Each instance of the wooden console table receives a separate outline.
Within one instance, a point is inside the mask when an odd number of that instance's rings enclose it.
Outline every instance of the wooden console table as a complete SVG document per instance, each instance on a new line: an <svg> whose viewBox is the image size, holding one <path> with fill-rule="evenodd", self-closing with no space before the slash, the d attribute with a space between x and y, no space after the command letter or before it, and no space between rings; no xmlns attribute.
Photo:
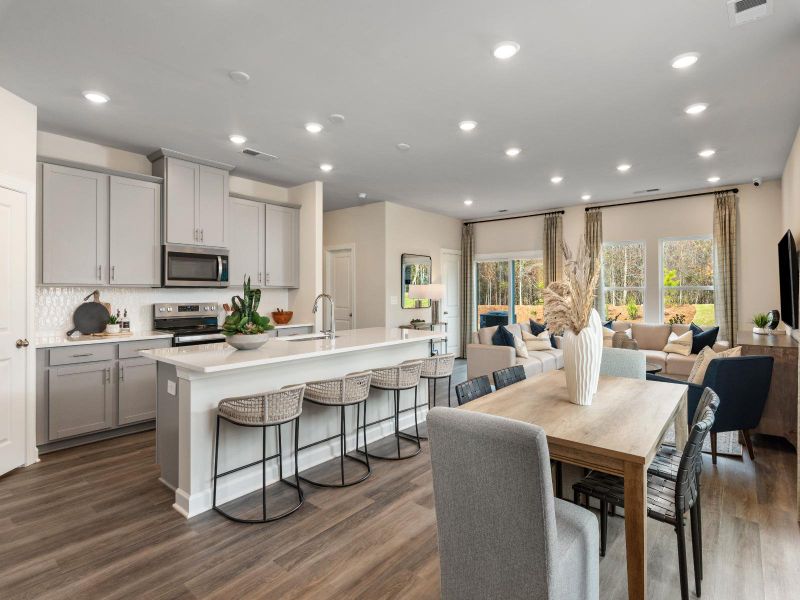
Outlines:
<svg viewBox="0 0 800 600"><path fill-rule="evenodd" d="M769 394L761 420L755 432L786 438L796 449L798 441L797 431L798 425L798 342L791 337L782 333L774 335L762 335L744 331L737 334L737 344L742 346L742 355L768 355L774 357L774 366Z"/></svg>

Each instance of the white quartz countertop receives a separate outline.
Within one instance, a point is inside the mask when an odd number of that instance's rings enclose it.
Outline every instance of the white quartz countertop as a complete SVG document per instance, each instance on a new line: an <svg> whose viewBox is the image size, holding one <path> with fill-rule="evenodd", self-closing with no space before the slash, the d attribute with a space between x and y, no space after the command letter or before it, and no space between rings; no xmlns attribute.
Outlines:
<svg viewBox="0 0 800 600"><path fill-rule="evenodd" d="M140 355L190 371L205 373L213 373L312 358L443 338L444 333L436 332L377 327L339 331L335 340L320 339L315 335L301 335L282 338L271 338L260 349L247 351L237 350L225 343L156 349L141 351Z"/></svg>
<svg viewBox="0 0 800 600"><path fill-rule="evenodd" d="M81 335L74 337L68 337L64 334L58 335L37 335L35 342L36 348L47 348L77 345L109 343L117 343L166 338L171 338L172 334L154 331L134 332L130 335L97 336L87 335Z"/></svg>

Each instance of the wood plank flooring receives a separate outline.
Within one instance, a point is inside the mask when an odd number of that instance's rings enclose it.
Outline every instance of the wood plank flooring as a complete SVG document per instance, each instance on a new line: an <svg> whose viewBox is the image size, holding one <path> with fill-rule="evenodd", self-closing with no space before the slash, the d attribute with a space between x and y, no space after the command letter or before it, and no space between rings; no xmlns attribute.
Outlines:
<svg viewBox="0 0 800 600"><path fill-rule="evenodd" d="M268 525L240 525L211 512L187 521L172 509L173 494L158 482L152 431L46 455L41 463L0 478L0 599L188 598L337 598L437 598L440 591L435 522L427 441L420 456L402 462L373 461L373 476L363 483L347 489L323 489L306 485L306 504L292 516ZM703 600L797 598L800 585L800 530L795 519L795 452L775 441L756 436L756 462L723 457L713 469L707 456L704 480L704 540L706 561ZM648 520L649 596L656 600L679 598L675 538L670 527ZM624 518L609 518L608 556L601 560L601 599L626 599ZM291 502L290 492L274 489L277 510L280 502ZM439 398L446 397L446 383L440 383ZM458 381L464 377L465 365L458 364ZM567 481L580 473L567 469ZM334 475L339 463L328 466Z"/></svg>

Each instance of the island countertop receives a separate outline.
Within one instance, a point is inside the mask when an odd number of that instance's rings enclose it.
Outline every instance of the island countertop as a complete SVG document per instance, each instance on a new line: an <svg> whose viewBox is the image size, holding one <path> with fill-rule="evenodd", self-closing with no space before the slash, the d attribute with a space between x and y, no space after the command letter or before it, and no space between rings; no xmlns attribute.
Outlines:
<svg viewBox="0 0 800 600"><path fill-rule="evenodd" d="M298 360L411 343L434 339L441 339L445 334L441 332L435 332L394 328L377 327L338 331L334 340L320 338L318 334L302 335L270 339L259 350L239 351L225 343L155 349L140 351L141 355L188 371L202 373L214 373Z"/></svg>

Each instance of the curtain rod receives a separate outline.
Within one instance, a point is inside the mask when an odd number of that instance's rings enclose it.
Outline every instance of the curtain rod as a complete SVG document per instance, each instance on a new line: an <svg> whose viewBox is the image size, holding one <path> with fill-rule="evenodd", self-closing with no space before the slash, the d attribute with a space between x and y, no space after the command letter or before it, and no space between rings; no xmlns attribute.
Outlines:
<svg viewBox="0 0 800 600"><path fill-rule="evenodd" d="M739 188L727 188L729 189L716 190L709 192L702 192L687 194L658 198L640 200L632 202L621 202L603 205L593 206L585 208L586 213L587 212L593 209L611 208L621 206L625 206L669 200L694 197L708 195L720 192L732 192L735 194L739 192Z"/></svg>
<svg viewBox="0 0 800 600"><path fill-rule="evenodd" d="M491 218L465 221L464 224L472 224L489 222L510 220L548 215L553 214L565 214L565 210L558 210L554 211L549 211L537 213L518 215L514 215L506 217Z"/></svg>

